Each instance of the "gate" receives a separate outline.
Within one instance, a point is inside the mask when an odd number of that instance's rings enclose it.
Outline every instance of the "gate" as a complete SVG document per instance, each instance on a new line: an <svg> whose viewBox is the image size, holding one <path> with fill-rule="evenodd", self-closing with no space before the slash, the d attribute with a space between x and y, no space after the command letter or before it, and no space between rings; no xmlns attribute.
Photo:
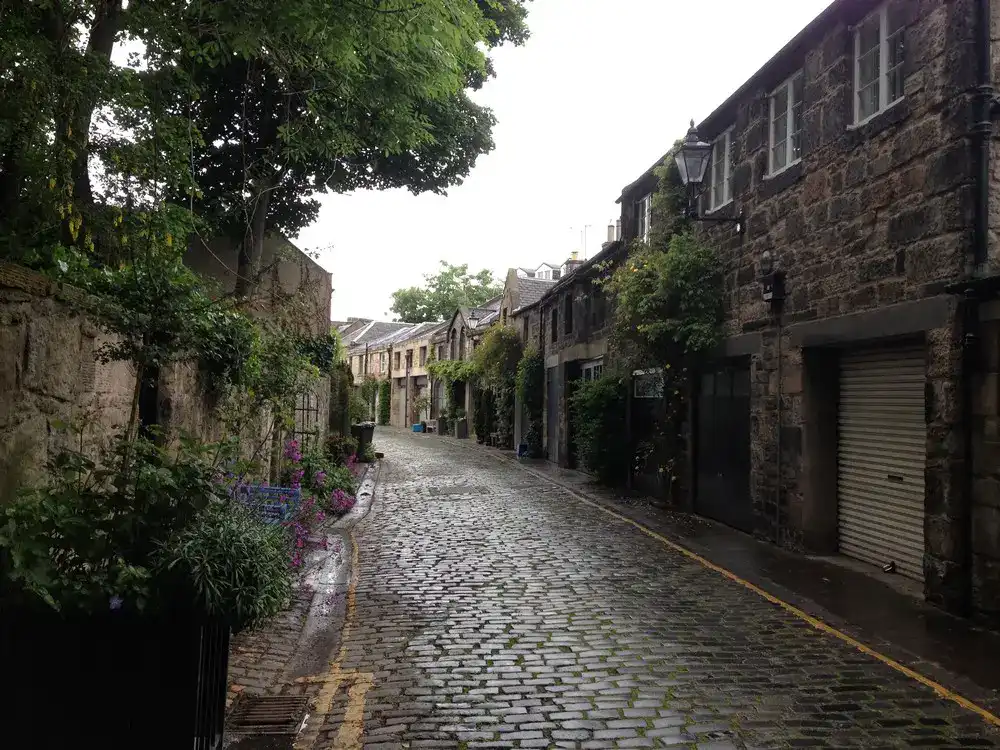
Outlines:
<svg viewBox="0 0 1000 750"><path fill-rule="evenodd" d="M750 490L750 364L722 365L702 374L697 403L697 438L695 511L700 514L747 532L753 531L753 516Z"/></svg>
<svg viewBox="0 0 1000 750"><path fill-rule="evenodd" d="M319 436L319 407L317 395L310 393L301 393L296 398L296 404L294 422L294 436L303 450L309 445L315 443Z"/></svg>

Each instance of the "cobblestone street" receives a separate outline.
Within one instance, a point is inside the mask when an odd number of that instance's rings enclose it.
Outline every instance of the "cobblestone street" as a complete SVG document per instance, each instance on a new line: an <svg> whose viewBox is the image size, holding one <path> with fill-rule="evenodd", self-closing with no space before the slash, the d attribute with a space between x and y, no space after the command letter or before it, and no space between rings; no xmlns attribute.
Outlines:
<svg viewBox="0 0 1000 750"><path fill-rule="evenodd" d="M672 747L723 750L734 748L828 748L1000 747L1000 736L979 716L925 686L623 522L576 499L565 490L471 446L443 438L380 431L375 442L385 456L373 511L354 532L358 550L356 588L331 682L306 688L322 704L307 744L319 748L361 745L365 748L580 747Z"/></svg>

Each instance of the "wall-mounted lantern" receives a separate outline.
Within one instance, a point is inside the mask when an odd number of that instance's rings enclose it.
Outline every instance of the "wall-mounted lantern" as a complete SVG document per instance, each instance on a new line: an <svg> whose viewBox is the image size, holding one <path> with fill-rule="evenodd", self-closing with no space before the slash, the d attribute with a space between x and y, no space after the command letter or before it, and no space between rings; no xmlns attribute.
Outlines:
<svg viewBox="0 0 1000 750"><path fill-rule="evenodd" d="M785 300L785 273L781 268L776 268L773 257L770 251L765 251L762 255L760 260L762 295L763 300L768 303L772 311L776 313L781 311Z"/></svg>
<svg viewBox="0 0 1000 750"><path fill-rule="evenodd" d="M688 205L685 212L685 216L695 221L735 224L737 233L743 236L746 226L742 211L737 217L701 216L698 210L698 200L703 192L703 185L713 149L712 144L701 141L692 120L685 140L675 156L675 161L678 167L682 181L688 192Z"/></svg>

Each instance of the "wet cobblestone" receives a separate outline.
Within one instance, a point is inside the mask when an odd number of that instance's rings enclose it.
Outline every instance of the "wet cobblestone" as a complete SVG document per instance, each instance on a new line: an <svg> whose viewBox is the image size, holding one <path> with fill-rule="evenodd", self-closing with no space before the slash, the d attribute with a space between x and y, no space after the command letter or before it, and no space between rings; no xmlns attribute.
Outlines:
<svg viewBox="0 0 1000 750"><path fill-rule="evenodd" d="M720 750L767 748L944 748L1000 747L1000 736L978 716L833 637L820 632L757 595L669 549L630 526L575 500L563 489L445 438L390 432L376 435L378 449L385 452L380 489L371 515L355 532L361 555L356 610L344 644L343 672L372 675L372 686L363 697L363 748L663 747ZM351 702L345 686L336 697L317 747L331 747Z"/></svg>

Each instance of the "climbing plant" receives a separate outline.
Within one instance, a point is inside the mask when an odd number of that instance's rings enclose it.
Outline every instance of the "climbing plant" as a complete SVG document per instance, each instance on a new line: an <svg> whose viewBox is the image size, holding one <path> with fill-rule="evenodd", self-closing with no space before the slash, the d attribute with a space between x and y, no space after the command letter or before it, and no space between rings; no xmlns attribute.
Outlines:
<svg viewBox="0 0 1000 750"><path fill-rule="evenodd" d="M620 438L626 431L625 417L626 409L626 382L624 378L609 375L601 378L576 383L569 398L570 417L574 423L573 436L577 456L583 466L603 483L614 484L624 479L629 460L629 448L626 441Z"/></svg>
<svg viewBox="0 0 1000 750"><path fill-rule="evenodd" d="M523 441L527 446L529 458L538 458L542 457L542 423L544 403L544 362L541 353L537 347L532 346L525 351L517 366L516 381L517 400L523 404L526 420Z"/></svg>
<svg viewBox="0 0 1000 750"><path fill-rule="evenodd" d="M378 399L378 423L381 425L389 425L391 412L391 388L390 381L387 379L379 382Z"/></svg>
<svg viewBox="0 0 1000 750"><path fill-rule="evenodd" d="M489 394L483 403L489 408L492 419L491 431L496 430L501 446L512 446L517 366L523 354L523 346L514 328L508 325L494 325L486 331L474 353L474 358L480 373L480 387Z"/></svg>
<svg viewBox="0 0 1000 750"><path fill-rule="evenodd" d="M678 462L686 447L683 433L690 387L689 376L695 360L719 343L723 316L721 261L714 247L693 232L683 213L685 197L677 167L670 156L657 172L660 180L653 207L653 228L649 242L635 241L630 245L625 259L608 270L599 283L614 303L610 340L611 358L625 376L637 369L656 369L663 377L664 417L656 424L652 447L647 440L640 446L644 459L657 456L657 469L665 478L667 487L672 490L678 477ZM640 457L634 454L633 463Z"/></svg>

